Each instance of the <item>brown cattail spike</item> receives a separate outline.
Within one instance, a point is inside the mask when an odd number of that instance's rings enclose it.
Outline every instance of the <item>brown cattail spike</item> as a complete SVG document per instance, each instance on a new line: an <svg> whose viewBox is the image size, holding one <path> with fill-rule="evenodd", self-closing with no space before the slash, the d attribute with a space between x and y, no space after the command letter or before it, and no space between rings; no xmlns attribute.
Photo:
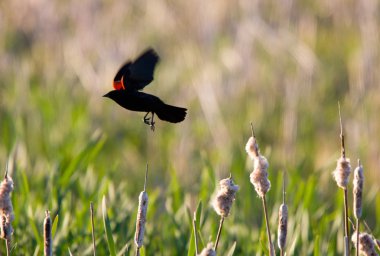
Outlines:
<svg viewBox="0 0 380 256"><path fill-rule="evenodd" d="M353 189L354 205L354 212L355 218L360 219L362 214L362 194L364 181L363 168L360 162L360 160L358 160L358 166L354 171Z"/></svg>
<svg viewBox="0 0 380 256"><path fill-rule="evenodd" d="M278 245L281 250L282 250L285 248L287 233L288 214L288 208L286 204L281 204L280 208L279 209L279 214L278 233Z"/></svg>
<svg viewBox="0 0 380 256"><path fill-rule="evenodd" d="M201 253L197 256L216 256L216 253L214 249L213 250L213 245L212 243L208 243L207 247L203 249Z"/></svg>
<svg viewBox="0 0 380 256"><path fill-rule="evenodd" d="M141 192L139 196L139 203L137 216L136 225L135 239L135 243L137 247L137 255L140 247L141 248L143 244L145 229L146 218L148 205L148 196L146 190L146 185L148 169L148 165L147 164L146 175L145 173L144 191Z"/></svg>
<svg viewBox="0 0 380 256"><path fill-rule="evenodd" d="M281 251L281 255L283 255L283 251L285 247L287 234L288 214L288 208L285 201L285 172L284 170L283 185L283 202L280 207L279 210L279 214L278 233L278 245Z"/></svg>
<svg viewBox="0 0 380 256"><path fill-rule="evenodd" d="M11 239L11 235L13 234L13 229L11 223L14 219L13 206L12 207L11 196L11 192L13 191L14 185L12 178L8 175L8 171L7 169L4 178L4 179L0 184L0 205L1 227L1 232L0 237L10 242Z"/></svg>
<svg viewBox="0 0 380 256"><path fill-rule="evenodd" d="M378 255L375 249L375 244L373 240L369 234L367 233L359 233L359 252L366 256L378 256ZM355 231L351 238L354 245L356 246L357 239L357 235L356 232L358 231Z"/></svg>
<svg viewBox="0 0 380 256"><path fill-rule="evenodd" d="M46 216L44 220L44 255L47 256L51 256L52 254L52 244L51 229L52 225L49 211L47 209L45 213Z"/></svg>

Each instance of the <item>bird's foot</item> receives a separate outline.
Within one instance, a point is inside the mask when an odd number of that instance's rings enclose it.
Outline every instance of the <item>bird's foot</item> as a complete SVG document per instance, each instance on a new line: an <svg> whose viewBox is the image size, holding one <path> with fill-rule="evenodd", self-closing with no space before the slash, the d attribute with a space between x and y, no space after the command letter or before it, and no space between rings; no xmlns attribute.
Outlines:
<svg viewBox="0 0 380 256"><path fill-rule="evenodd" d="M156 130L155 129L154 114L153 112L151 117L147 117L150 112L149 112L144 116L143 120L145 124L149 125L152 131Z"/></svg>

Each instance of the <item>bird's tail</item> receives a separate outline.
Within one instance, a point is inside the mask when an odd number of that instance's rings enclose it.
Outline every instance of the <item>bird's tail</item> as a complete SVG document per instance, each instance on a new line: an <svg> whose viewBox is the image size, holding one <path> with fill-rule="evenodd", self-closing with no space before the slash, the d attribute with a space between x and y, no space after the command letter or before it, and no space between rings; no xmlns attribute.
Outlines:
<svg viewBox="0 0 380 256"><path fill-rule="evenodd" d="M186 114L187 109L185 108L178 107L165 104L163 104L154 112L157 114L158 118L164 121L170 122L173 123L177 123L182 121L185 119L187 112Z"/></svg>

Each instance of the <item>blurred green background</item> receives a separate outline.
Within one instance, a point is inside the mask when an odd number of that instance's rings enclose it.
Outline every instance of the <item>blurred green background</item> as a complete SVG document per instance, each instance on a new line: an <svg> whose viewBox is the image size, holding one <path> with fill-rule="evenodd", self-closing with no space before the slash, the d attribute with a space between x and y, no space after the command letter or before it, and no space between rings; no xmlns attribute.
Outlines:
<svg viewBox="0 0 380 256"><path fill-rule="evenodd" d="M204 243L215 238L219 219L210 206L210 200L219 180L231 174L240 187L232 214L225 222L220 244L221 255L236 241L235 255L264 255L266 241L261 203L248 179L252 167L244 149L253 123L262 153L269 159L272 188L268 195L271 228L276 240L278 207L281 203L282 170L288 171L287 199L290 211L287 255L335 255L343 252L342 192L338 191L331 174L340 153L338 101L341 105L347 152L354 168L359 157L365 168L364 217L378 238L380 230L377 218L380 214L379 182L380 146L380 47L380 4L378 0L266 1L189 1L157 0L153 1L73 0L56 1L38 0L0 1L0 164L5 167L7 161L15 183L13 202L15 213L13 243L14 255L42 255L42 224L46 209L59 216L54 245L55 255L68 255L68 247L75 255L91 255L90 200L95 204L95 224L99 256L108 254L102 219L101 199L105 194L114 239L119 252L126 244L132 248L138 195L143 187L145 165L149 163L148 191L150 202L145 242L147 255L184 255L189 247L191 228L187 219L188 211L193 212L200 199L203 203L202 231ZM168 103L189 108L186 121L175 125L157 121L154 134L142 121L143 114L128 112L101 96L112 89L112 78L119 67L126 59L133 59L149 46L153 47L162 58L155 72L155 81L144 90L159 96Z"/></svg>

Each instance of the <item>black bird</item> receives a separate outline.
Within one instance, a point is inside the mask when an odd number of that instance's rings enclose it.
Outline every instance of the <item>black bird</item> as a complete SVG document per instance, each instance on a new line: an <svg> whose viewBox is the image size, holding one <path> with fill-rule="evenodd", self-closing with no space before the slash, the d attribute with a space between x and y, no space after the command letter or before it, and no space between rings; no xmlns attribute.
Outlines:
<svg viewBox="0 0 380 256"><path fill-rule="evenodd" d="M113 83L114 89L103 96L110 98L124 108L132 111L147 112L143 120L153 131L155 126L154 118L154 114L157 114L158 118L164 121L175 123L182 122L185 118L187 109L166 104L156 96L141 92L143 88L153 81L154 68L159 60L159 57L153 49L149 49L144 52L134 61L127 61L119 70L116 74ZM151 117L147 116L151 113Z"/></svg>

